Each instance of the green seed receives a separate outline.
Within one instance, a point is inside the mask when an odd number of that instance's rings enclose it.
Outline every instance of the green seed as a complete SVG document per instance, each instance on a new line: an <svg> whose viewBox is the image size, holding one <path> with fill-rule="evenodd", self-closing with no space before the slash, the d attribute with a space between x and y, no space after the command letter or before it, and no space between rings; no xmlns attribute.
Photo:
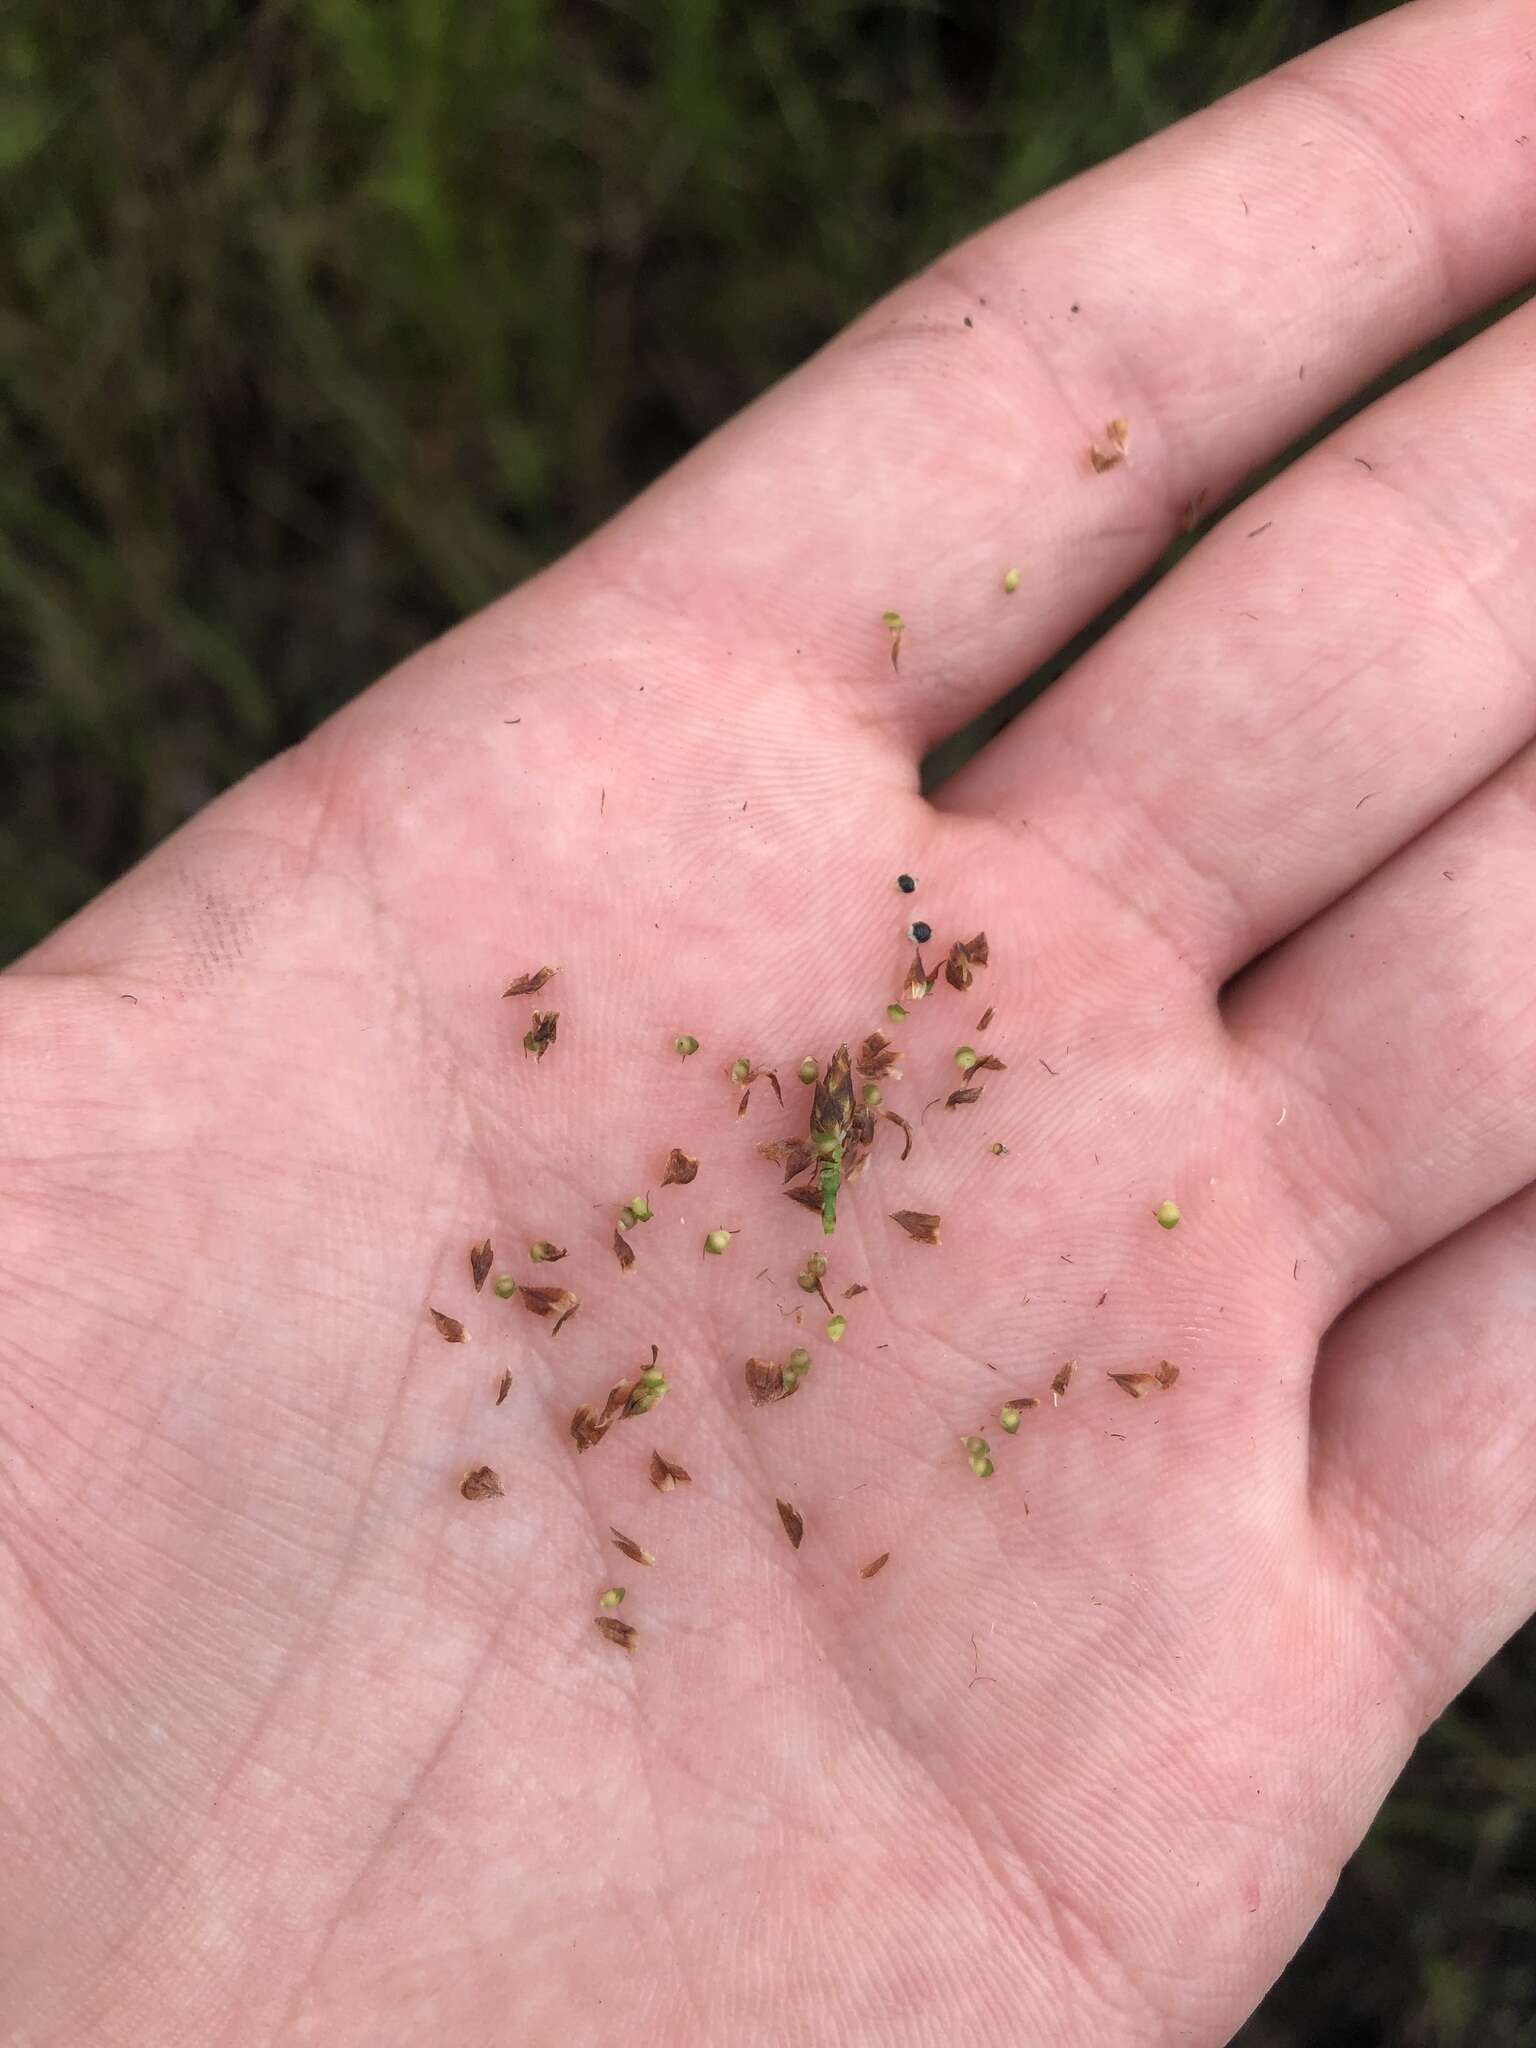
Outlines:
<svg viewBox="0 0 1536 2048"><path fill-rule="evenodd" d="M741 1085L747 1083L752 1073L752 1064L748 1059L740 1058L733 1063L730 1069L729 1077L734 1084Z"/></svg>
<svg viewBox="0 0 1536 2048"><path fill-rule="evenodd" d="M883 1095L878 1085L873 1082L868 1082L861 1088L861 1099L865 1106L872 1107L879 1107L883 1101Z"/></svg>
<svg viewBox="0 0 1536 2048"><path fill-rule="evenodd" d="M700 1047L700 1042L695 1036L684 1034L676 1037L673 1042L673 1049L681 1058L685 1059L698 1051Z"/></svg>
<svg viewBox="0 0 1536 2048"><path fill-rule="evenodd" d="M801 1347L792 1351L789 1356L788 1365L798 1374L803 1374L811 1369L812 1360L809 1351Z"/></svg>
<svg viewBox="0 0 1536 2048"><path fill-rule="evenodd" d="M1157 1221L1165 1230L1170 1230L1177 1226L1181 1218L1181 1213L1177 1205L1172 1200L1165 1200L1154 1212Z"/></svg>
<svg viewBox="0 0 1536 2048"><path fill-rule="evenodd" d="M646 1388L658 1390L665 1390L668 1385L665 1375L659 1368L652 1367L643 1372L641 1376L641 1384Z"/></svg>
<svg viewBox="0 0 1536 2048"><path fill-rule="evenodd" d="M497 1297L505 1300L511 1298L517 1291L517 1282L511 1274L504 1273L498 1276L494 1284L494 1292Z"/></svg>
<svg viewBox="0 0 1536 2048"><path fill-rule="evenodd" d="M798 1284L803 1292L812 1293L816 1291L818 1283L816 1277L806 1270L797 1276Z"/></svg>
<svg viewBox="0 0 1536 2048"><path fill-rule="evenodd" d="M825 1332L828 1340L834 1343L839 1342L845 1333L847 1326L847 1319L840 1314L835 1314L828 1321Z"/></svg>
<svg viewBox="0 0 1536 2048"><path fill-rule="evenodd" d="M647 1197L633 1197L628 1205L628 1209L636 1222L644 1222L652 1219L653 1213Z"/></svg>
<svg viewBox="0 0 1536 2048"><path fill-rule="evenodd" d="M891 632L898 632L903 629L904 623L902 616L897 610L887 610L882 615L882 622Z"/></svg>
<svg viewBox="0 0 1536 2048"><path fill-rule="evenodd" d="M546 1257L545 1247L542 1241L538 1241L530 1246L529 1253L530 1260L535 1263L542 1263Z"/></svg>
<svg viewBox="0 0 1536 2048"><path fill-rule="evenodd" d="M800 1064L798 1071L801 1082L808 1085L815 1083L819 1075L819 1068L816 1060L808 1056Z"/></svg>
<svg viewBox="0 0 1536 2048"><path fill-rule="evenodd" d="M1006 573L1003 580L1003 589L1006 594L1013 594L1019 586L1020 580L1020 571L1016 568L1010 568Z"/></svg>
<svg viewBox="0 0 1536 2048"><path fill-rule="evenodd" d="M612 1609L621 1605L625 1597L626 1589L621 1586L613 1586L604 1590L600 1596L599 1605L606 1609Z"/></svg>
<svg viewBox="0 0 1536 2048"><path fill-rule="evenodd" d="M1021 1410L1013 1404L1008 1404L1001 1409L999 1419L1002 1429L1011 1435L1017 1433L1021 1420Z"/></svg>
<svg viewBox="0 0 1536 2048"><path fill-rule="evenodd" d="M961 1438L962 1445L969 1457L985 1456L989 1451L989 1445L984 1438L978 1435L971 1435Z"/></svg>
<svg viewBox="0 0 1536 2048"><path fill-rule="evenodd" d="M722 1255L728 1250L731 1237L730 1232L724 1229L717 1229L708 1233L705 1239L704 1250L711 1255Z"/></svg>
<svg viewBox="0 0 1536 2048"><path fill-rule="evenodd" d="M963 1046L957 1050L954 1056L954 1063L961 1072L969 1072L978 1064L979 1056L973 1048L968 1046Z"/></svg>
<svg viewBox="0 0 1536 2048"><path fill-rule="evenodd" d="M990 1456L977 1454L971 1457L968 1461L972 1470L977 1477L985 1479L993 1476L995 1468Z"/></svg>
<svg viewBox="0 0 1536 2048"><path fill-rule="evenodd" d="M899 1002L893 1002L887 1006L887 1018L894 1023L901 1023L907 1019L908 1012Z"/></svg>
<svg viewBox="0 0 1536 2048"><path fill-rule="evenodd" d="M807 1273L817 1280L824 1278L828 1269L828 1262L824 1255L818 1254L813 1254L807 1259L806 1266Z"/></svg>

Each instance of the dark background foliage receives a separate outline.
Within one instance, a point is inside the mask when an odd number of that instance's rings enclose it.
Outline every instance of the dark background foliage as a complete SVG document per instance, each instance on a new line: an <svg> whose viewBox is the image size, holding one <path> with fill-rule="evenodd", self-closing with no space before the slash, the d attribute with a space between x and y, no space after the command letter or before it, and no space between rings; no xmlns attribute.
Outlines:
<svg viewBox="0 0 1536 2048"><path fill-rule="evenodd" d="M17 954L210 797L446 624L557 554L894 281L965 231L1380 7L1358 0L900 0L650 0L9 0L0 16L0 962ZM1527 1630L1428 1735L1306 1948L1241 2037L1243 2048L1536 2048L1536 1759L1528 1721L1536 1644Z"/></svg>

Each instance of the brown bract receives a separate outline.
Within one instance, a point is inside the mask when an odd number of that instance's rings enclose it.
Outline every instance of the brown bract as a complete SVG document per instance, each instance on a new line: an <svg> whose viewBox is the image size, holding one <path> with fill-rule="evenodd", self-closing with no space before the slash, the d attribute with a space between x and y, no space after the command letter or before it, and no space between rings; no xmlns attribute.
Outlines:
<svg viewBox="0 0 1536 2048"><path fill-rule="evenodd" d="M804 1528L803 1518L792 1504L779 1498L776 1502L776 1507L785 1532L793 1548L798 1551L803 1538Z"/></svg>
<svg viewBox="0 0 1536 2048"><path fill-rule="evenodd" d="M510 1370L504 1370L501 1376L495 1398L495 1405L501 1405L506 1399L512 1384L512 1375Z"/></svg>
<svg viewBox="0 0 1536 2048"><path fill-rule="evenodd" d="M1157 1389L1159 1383L1155 1374L1146 1372L1120 1373L1111 1372L1107 1376L1128 1395L1134 1399L1141 1400Z"/></svg>
<svg viewBox="0 0 1536 2048"><path fill-rule="evenodd" d="M1039 1407L1040 1403L1038 1397L1026 1396L1013 1397L1001 1405L1005 1407L1011 1407L1023 1411L1033 1410Z"/></svg>
<svg viewBox="0 0 1536 2048"><path fill-rule="evenodd" d="M783 1367L778 1363L753 1356L747 1360L745 1368L745 1381L754 1406L761 1406L787 1398L797 1390L800 1382L798 1377L793 1377L786 1383Z"/></svg>
<svg viewBox="0 0 1536 2048"><path fill-rule="evenodd" d="M675 1146L669 1153L661 1185L688 1185L695 1179L698 1171L698 1160Z"/></svg>
<svg viewBox="0 0 1536 2048"><path fill-rule="evenodd" d="M867 1285L860 1283L854 1283L844 1290L843 1299L847 1300L858 1296L868 1291Z"/></svg>
<svg viewBox="0 0 1536 2048"><path fill-rule="evenodd" d="M654 1566L655 1557L634 1540L610 1524L610 1533L614 1546L635 1563L644 1566Z"/></svg>
<svg viewBox="0 0 1536 2048"><path fill-rule="evenodd" d="M664 1493L675 1490L677 1485L691 1483L691 1475L679 1464L666 1458L658 1451L653 1450L650 1461L649 1475L652 1485L659 1491Z"/></svg>
<svg viewBox="0 0 1536 2048"><path fill-rule="evenodd" d="M1053 1399L1053 1404L1058 1404L1067 1392L1076 1370L1076 1360L1069 1360L1060 1367L1053 1378L1050 1389Z"/></svg>
<svg viewBox="0 0 1536 2048"><path fill-rule="evenodd" d="M902 993L907 1001L914 1002L924 1000L934 985L934 977L930 977L923 963L920 947L915 947L913 961L908 970Z"/></svg>
<svg viewBox="0 0 1536 2048"><path fill-rule="evenodd" d="M759 1153L771 1162L782 1165L785 1184L798 1176L815 1163L816 1156L814 1148L808 1139L795 1138L768 1142L758 1146Z"/></svg>
<svg viewBox="0 0 1536 2048"><path fill-rule="evenodd" d="M980 1099L984 1091L983 1086L970 1086L957 1089L946 1098L945 1107L949 1110L974 1103Z"/></svg>
<svg viewBox="0 0 1536 2048"><path fill-rule="evenodd" d="M487 1465L472 1469L464 1475L459 1489L463 1497L470 1502L503 1496L503 1488L497 1473Z"/></svg>
<svg viewBox="0 0 1536 2048"><path fill-rule="evenodd" d="M880 1572L888 1561L890 1553L886 1552L880 1554L867 1564L860 1568L860 1576L864 1579L870 1579Z"/></svg>
<svg viewBox="0 0 1536 2048"><path fill-rule="evenodd" d="M1180 1368L1167 1360L1162 1360L1156 1370L1155 1377L1160 1388L1166 1391L1178 1381Z"/></svg>
<svg viewBox="0 0 1536 2048"><path fill-rule="evenodd" d="M463 1323L435 1308L430 1308L429 1313L438 1331L446 1342L460 1344L469 1341L469 1335Z"/></svg>
<svg viewBox="0 0 1536 2048"><path fill-rule="evenodd" d="M594 1617L596 1628L607 1640L632 1655L639 1634L635 1627L615 1616L605 1614Z"/></svg>
<svg viewBox="0 0 1536 2048"><path fill-rule="evenodd" d="M530 1248L530 1255L536 1263L553 1263L564 1259L567 1255L566 1248L558 1246L547 1240L538 1240Z"/></svg>
<svg viewBox="0 0 1536 2048"><path fill-rule="evenodd" d="M554 1316L556 1320L551 1335L556 1334L563 1325L579 1308L579 1298L570 1290L554 1287L525 1286L520 1287L516 1297L529 1312L544 1318Z"/></svg>
<svg viewBox="0 0 1536 2048"><path fill-rule="evenodd" d="M494 1257L491 1241L487 1238L472 1246L469 1255L473 1284L476 1292L480 1292L489 1273Z"/></svg>
<svg viewBox="0 0 1536 2048"><path fill-rule="evenodd" d="M973 1071L1006 1071L1005 1063L994 1055L988 1054L976 1059Z"/></svg>
<svg viewBox="0 0 1536 2048"><path fill-rule="evenodd" d="M916 1242L937 1246L940 1242L941 1219L937 1214L905 1210L891 1213L890 1219L905 1231Z"/></svg>
<svg viewBox="0 0 1536 2048"><path fill-rule="evenodd" d="M995 1010L994 1006L988 1006L975 1026L977 1032L984 1032L989 1026L995 1015Z"/></svg>
<svg viewBox="0 0 1536 2048"><path fill-rule="evenodd" d="M1123 417L1110 420L1105 430L1109 446L1103 447L1096 443L1090 445L1090 459L1096 472L1103 472L1114 467L1128 459L1129 423Z"/></svg>
<svg viewBox="0 0 1536 2048"><path fill-rule="evenodd" d="M504 997L515 997L535 994L539 992L557 970L551 966L545 965L537 970L518 977L504 992Z"/></svg>
<svg viewBox="0 0 1536 2048"><path fill-rule="evenodd" d="M821 1194L815 1186L783 1190L788 1198L809 1209L819 1213L823 1206Z"/></svg>
<svg viewBox="0 0 1536 2048"><path fill-rule="evenodd" d="M544 1054L556 1041L559 1013L541 1013L534 1011L533 1016L533 1026L524 1036L523 1043L525 1054L532 1051L541 1062Z"/></svg>
<svg viewBox="0 0 1536 2048"><path fill-rule="evenodd" d="M896 1063L901 1056L886 1033L874 1031L860 1045L856 1062L857 1072L873 1081L883 1078L901 1079Z"/></svg>
<svg viewBox="0 0 1536 2048"><path fill-rule="evenodd" d="M621 1231L615 1228L613 1235L613 1249L622 1271L626 1273L632 1269L636 1261L636 1255L633 1248Z"/></svg>

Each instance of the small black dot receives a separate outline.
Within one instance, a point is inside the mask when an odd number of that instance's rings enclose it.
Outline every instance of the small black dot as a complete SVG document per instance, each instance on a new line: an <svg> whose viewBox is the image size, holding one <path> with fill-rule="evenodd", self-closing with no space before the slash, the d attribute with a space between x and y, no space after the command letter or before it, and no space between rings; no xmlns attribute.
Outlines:
<svg viewBox="0 0 1536 2048"><path fill-rule="evenodd" d="M931 928L927 923L919 921L914 923L909 929L909 935L915 943L919 944L927 943L932 937Z"/></svg>
<svg viewBox="0 0 1536 2048"><path fill-rule="evenodd" d="M904 873L898 876L898 888L904 893L913 893L917 885L914 877Z"/></svg>

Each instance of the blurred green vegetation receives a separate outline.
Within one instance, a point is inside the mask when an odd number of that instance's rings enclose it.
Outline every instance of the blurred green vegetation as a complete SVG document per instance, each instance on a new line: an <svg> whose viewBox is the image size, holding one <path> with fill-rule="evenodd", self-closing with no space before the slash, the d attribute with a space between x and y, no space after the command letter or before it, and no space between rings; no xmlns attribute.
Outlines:
<svg viewBox="0 0 1536 2048"><path fill-rule="evenodd" d="M557 554L884 289L956 236L1370 12L1373 0L884 0L782 0L755 6L705 0L10 0L0 20L0 961L16 955L212 795L452 620ZM1303 1953L1240 2039L1245 2047L1536 2048L1536 1770L1528 1723L1536 1645L1529 1630L1433 1730Z"/></svg>

